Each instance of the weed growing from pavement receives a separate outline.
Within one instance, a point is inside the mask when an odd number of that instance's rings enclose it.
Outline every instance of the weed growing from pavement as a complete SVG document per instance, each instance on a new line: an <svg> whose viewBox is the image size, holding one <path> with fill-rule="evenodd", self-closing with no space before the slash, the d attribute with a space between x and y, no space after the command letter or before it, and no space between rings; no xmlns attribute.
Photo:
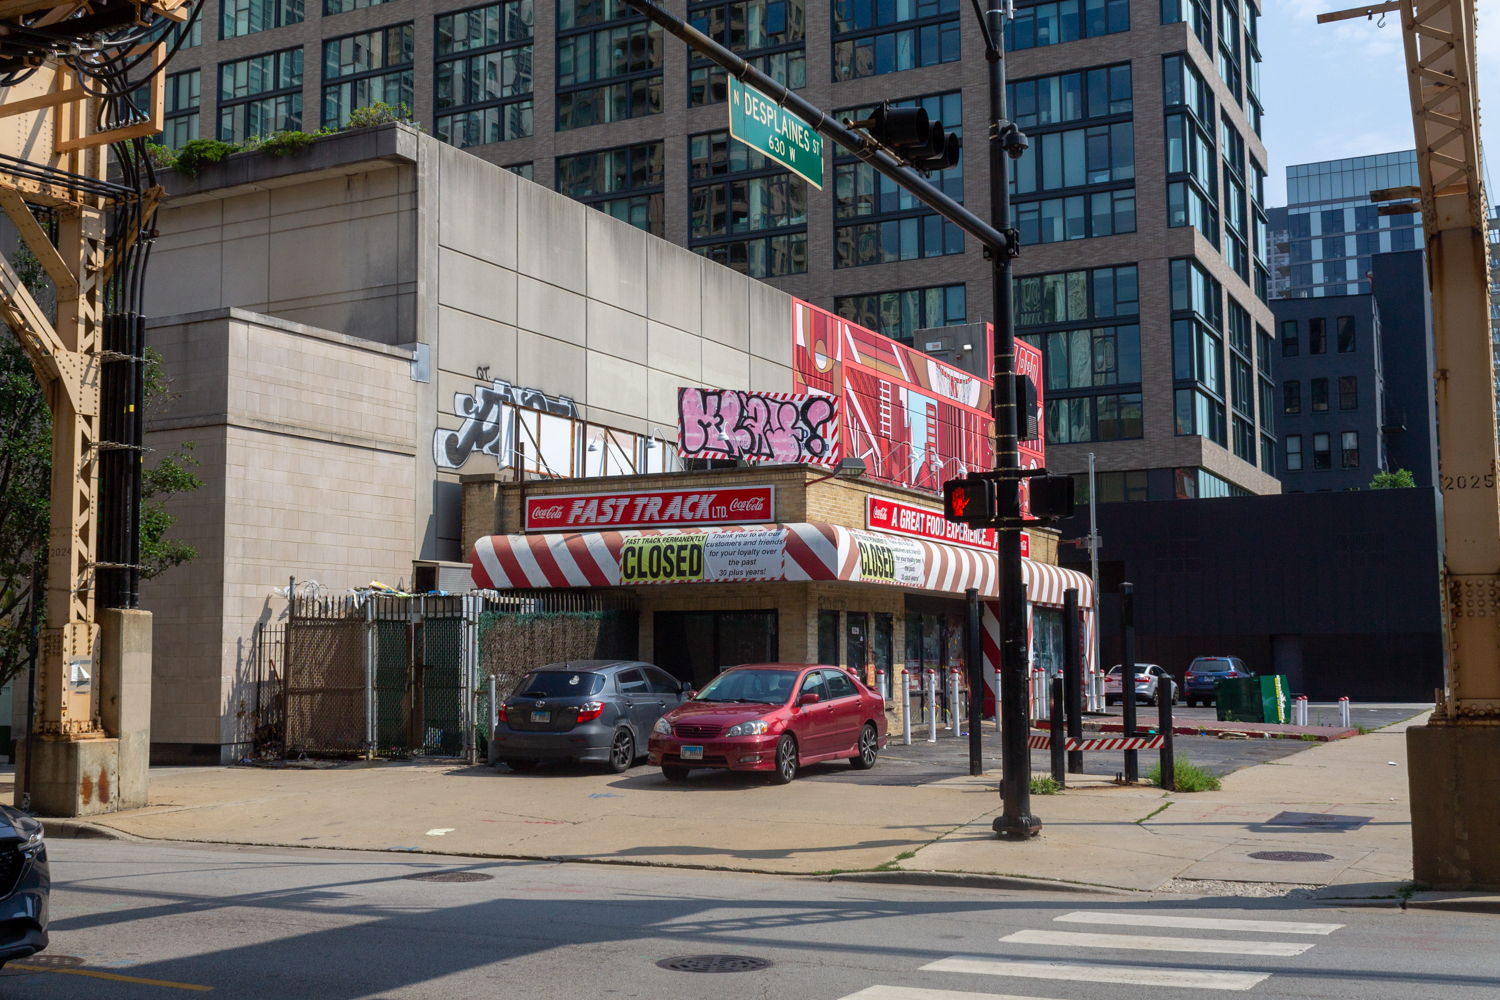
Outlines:
<svg viewBox="0 0 1500 1000"><path fill-rule="evenodd" d="M1170 801L1165 803L1149 814L1135 821L1137 825L1143 824L1147 821L1169 808L1172 803Z"/></svg>
<svg viewBox="0 0 1500 1000"><path fill-rule="evenodd" d="M874 871L893 871L898 870L899 862L915 857L915 851L905 851L900 853L892 860L881 864L875 867Z"/></svg>
<svg viewBox="0 0 1500 1000"><path fill-rule="evenodd" d="M1051 795L1058 794L1061 789L1057 781L1050 775L1032 777L1030 784L1030 793L1034 795Z"/></svg>
<svg viewBox="0 0 1500 1000"><path fill-rule="evenodd" d="M1367 735L1373 731L1372 729L1361 724L1355 724L1355 727L1358 731L1360 735Z"/></svg>
<svg viewBox="0 0 1500 1000"><path fill-rule="evenodd" d="M1176 756L1174 763L1175 792L1186 792L1217 791L1221 789L1221 781L1219 777L1206 769L1192 763L1186 754ZM1161 786L1161 768L1158 762L1147 772L1146 779L1149 783Z"/></svg>
<svg viewBox="0 0 1500 1000"><path fill-rule="evenodd" d="M1302 734L1300 738L1302 741L1309 742L1315 742L1319 740L1319 737L1314 734L1307 733L1309 734Z"/></svg>

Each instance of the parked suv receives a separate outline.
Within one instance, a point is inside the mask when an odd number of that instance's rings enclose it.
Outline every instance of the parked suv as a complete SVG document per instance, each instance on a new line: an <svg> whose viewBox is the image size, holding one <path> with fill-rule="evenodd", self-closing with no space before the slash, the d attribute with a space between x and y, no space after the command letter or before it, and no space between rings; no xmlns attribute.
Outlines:
<svg viewBox="0 0 1500 1000"><path fill-rule="evenodd" d="M617 774L630 769L643 754L658 719L693 693L691 687L651 664L638 661L589 660L551 664L528 673L500 706L494 738L495 758L517 772L547 761L605 762Z"/></svg>
<svg viewBox="0 0 1500 1000"><path fill-rule="evenodd" d="M1185 674L1184 681L1186 702L1189 707L1195 707L1200 700L1205 705L1215 704L1215 685L1218 680L1251 677L1255 676L1240 658L1231 656L1210 656L1194 658Z"/></svg>

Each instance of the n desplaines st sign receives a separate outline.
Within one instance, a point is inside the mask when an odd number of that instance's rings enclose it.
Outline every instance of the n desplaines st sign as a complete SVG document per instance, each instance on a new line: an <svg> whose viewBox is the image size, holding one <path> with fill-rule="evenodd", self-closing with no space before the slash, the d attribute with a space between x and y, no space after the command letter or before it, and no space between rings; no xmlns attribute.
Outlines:
<svg viewBox="0 0 1500 1000"><path fill-rule="evenodd" d="M731 76L729 80L729 106L730 134L739 141L785 166L819 189L823 188L823 139L813 128L752 87Z"/></svg>

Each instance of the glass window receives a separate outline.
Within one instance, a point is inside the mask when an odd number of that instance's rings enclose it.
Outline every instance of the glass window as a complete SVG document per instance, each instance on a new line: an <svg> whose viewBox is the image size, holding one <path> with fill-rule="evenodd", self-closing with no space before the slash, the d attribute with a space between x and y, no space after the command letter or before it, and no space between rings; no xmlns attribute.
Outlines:
<svg viewBox="0 0 1500 1000"><path fill-rule="evenodd" d="M1341 435L1341 467L1345 469L1359 468L1359 462L1358 431L1343 431Z"/></svg>
<svg viewBox="0 0 1500 1000"><path fill-rule="evenodd" d="M221 7L221 37L226 39L250 34L304 21L303 0L223 0Z"/></svg>
<svg viewBox="0 0 1500 1000"><path fill-rule="evenodd" d="M556 158L555 183L558 191L659 237L664 231L663 198L663 144L658 141Z"/></svg>
<svg viewBox="0 0 1500 1000"><path fill-rule="evenodd" d="M960 57L960 3L954 0L834 0L833 9L832 77L834 81L849 80L958 61Z"/></svg>
<svg viewBox="0 0 1500 1000"><path fill-rule="evenodd" d="M1358 380L1356 376L1342 376L1338 378L1339 394L1339 410L1358 410Z"/></svg>
<svg viewBox="0 0 1500 1000"><path fill-rule="evenodd" d="M352 111L381 102L408 115L413 104L414 29L412 22L328 40L323 43L323 126L344 128Z"/></svg>
<svg viewBox="0 0 1500 1000"><path fill-rule="evenodd" d="M436 25L434 100L437 138L462 148L531 136L534 130L533 59L534 0L510 0L437 16Z"/></svg>
<svg viewBox="0 0 1500 1000"><path fill-rule="evenodd" d="M1005 21L1004 46L1007 51L1018 51L1029 48L1054 45L1107 34L1128 31L1130 27L1128 0L1063 0L1016 7L1014 17Z"/></svg>
<svg viewBox="0 0 1500 1000"><path fill-rule="evenodd" d="M1282 322L1281 329L1282 353L1283 357L1297 357L1299 352L1298 323L1294 320L1287 320Z"/></svg>
<svg viewBox="0 0 1500 1000"><path fill-rule="evenodd" d="M1207 0L1161 0L1161 23L1166 24L1187 22L1202 45L1206 48L1211 48L1212 26L1212 15Z"/></svg>
<svg viewBox="0 0 1500 1000"><path fill-rule="evenodd" d="M184 143L199 138L199 121L201 97L201 72L198 68L167 75L165 81L163 132L159 139L162 144L174 149L180 149Z"/></svg>
<svg viewBox="0 0 1500 1000"><path fill-rule="evenodd" d="M338 14L381 4L390 0L324 0L323 7L323 16L330 16Z"/></svg>
<svg viewBox="0 0 1500 1000"><path fill-rule="evenodd" d="M1133 105L1130 63L1085 69L1053 76L1010 82L1007 87L1007 105L1013 120L1028 131L1038 127L1131 113Z"/></svg>
<svg viewBox="0 0 1500 1000"><path fill-rule="evenodd" d="M638 669L633 668L621 672L615 676L618 691L625 694L646 694L649 689L648 684L642 672Z"/></svg>
<svg viewBox="0 0 1500 1000"><path fill-rule="evenodd" d="M1291 415L1301 414L1301 380L1289 380L1283 383L1283 413Z"/></svg>
<svg viewBox="0 0 1500 1000"><path fill-rule="evenodd" d="M1285 445L1286 454L1285 459L1285 467L1287 471L1301 471L1303 467L1302 446L1302 435L1290 435L1286 438Z"/></svg>
<svg viewBox="0 0 1500 1000"><path fill-rule="evenodd" d="M850 677L843 670L824 672L825 678L830 694L831 699L836 699L854 696L858 694Z"/></svg>
<svg viewBox="0 0 1500 1000"><path fill-rule="evenodd" d="M1318 470L1326 470L1331 467L1330 458L1330 435L1326 433L1315 433L1313 437L1313 469Z"/></svg>
<svg viewBox="0 0 1500 1000"><path fill-rule="evenodd" d="M807 183L771 160L721 131L692 137L689 142L689 246L697 252L752 277L765 278L807 271ZM776 235L725 240L725 236L776 230Z"/></svg>
<svg viewBox="0 0 1500 1000"><path fill-rule="evenodd" d="M1314 355L1325 354L1327 345L1326 340L1326 320L1322 318L1313 318L1308 320L1309 330L1309 354Z"/></svg>
<svg viewBox="0 0 1500 1000"><path fill-rule="evenodd" d="M303 49L299 47L220 64L218 96L218 141L239 143L251 138L266 138L283 131L301 131L302 120Z"/></svg>
<svg viewBox="0 0 1500 1000"><path fill-rule="evenodd" d="M966 285L959 284L839 297L835 299L834 311L846 319L913 347L913 333L919 329L963 324L967 322L966 299Z"/></svg>
<svg viewBox="0 0 1500 1000"><path fill-rule="evenodd" d="M1356 339L1355 318L1351 316L1339 316L1336 320L1337 349L1339 353L1353 353L1356 348Z"/></svg>
<svg viewBox="0 0 1500 1000"><path fill-rule="evenodd" d="M1311 382L1311 411L1316 412L1326 412L1328 408L1328 378L1313 378Z"/></svg>
<svg viewBox="0 0 1500 1000"><path fill-rule="evenodd" d="M800 89L806 86L805 13L803 0L715 0L711 3L693 3L689 10L689 20L695 28L741 55L754 67L791 89ZM689 108L727 101L727 73L689 49Z"/></svg>
<svg viewBox="0 0 1500 1000"><path fill-rule="evenodd" d="M661 113L662 106L663 29L639 15L620 0L559 0L556 50L557 130L565 130Z"/></svg>

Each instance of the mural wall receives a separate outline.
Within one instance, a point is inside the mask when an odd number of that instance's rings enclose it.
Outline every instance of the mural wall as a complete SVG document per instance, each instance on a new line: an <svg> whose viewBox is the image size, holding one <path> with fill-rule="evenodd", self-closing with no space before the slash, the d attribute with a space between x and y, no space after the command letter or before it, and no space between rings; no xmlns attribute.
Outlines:
<svg viewBox="0 0 1500 1000"><path fill-rule="evenodd" d="M689 458L836 465L840 459L839 399L831 396L680 387L678 391L678 428L679 456Z"/></svg>

